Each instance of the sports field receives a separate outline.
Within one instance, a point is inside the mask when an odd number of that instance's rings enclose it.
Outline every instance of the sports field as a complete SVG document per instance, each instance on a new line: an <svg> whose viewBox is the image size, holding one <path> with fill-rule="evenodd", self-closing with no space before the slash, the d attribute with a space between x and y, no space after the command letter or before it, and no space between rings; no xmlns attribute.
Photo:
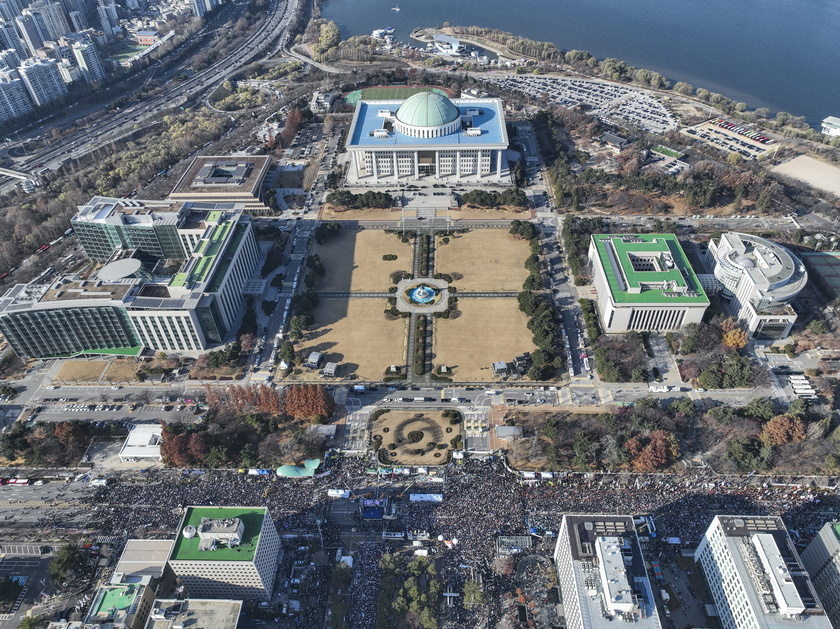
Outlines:
<svg viewBox="0 0 840 629"><path fill-rule="evenodd" d="M774 172L789 176L797 180L802 181L819 189L840 196L840 168L807 155L801 155L772 168Z"/></svg>
<svg viewBox="0 0 840 629"><path fill-rule="evenodd" d="M410 272L412 265L412 246L401 242L395 234L389 234L381 230L349 230L342 230L325 244L316 246L313 253L319 255L327 273L322 279L316 290L323 292L386 292L391 285L390 273L402 270ZM396 255L396 260L386 261L382 259L385 254Z"/></svg>
<svg viewBox="0 0 840 629"><path fill-rule="evenodd" d="M491 367L494 361L510 361L518 354L535 351L531 333L527 327L527 317L519 310L517 300L513 298L460 298L457 303L462 315L455 319L434 319L434 366L445 365L452 368L455 381L491 381L495 380Z"/></svg>
<svg viewBox="0 0 840 629"><path fill-rule="evenodd" d="M404 100L417 93L428 91L433 91L444 96L450 97L453 95L447 91L440 88L422 87L377 87L365 88L348 93L344 98L345 102L353 106L355 106L359 100Z"/></svg>
<svg viewBox="0 0 840 629"><path fill-rule="evenodd" d="M514 237L505 229L480 229L461 234L450 235L448 244L442 244L442 238L438 237L435 255L435 271L453 276L453 284L461 291L520 291L525 280L529 274L524 264L530 253L528 242Z"/></svg>
<svg viewBox="0 0 840 629"><path fill-rule="evenodd" d="M341 364L340 376L344 377L354 374L361 379L380 380L390 365L405 365L407 319L386 320L384 310L388 307L385 299L358 298L354 299L322 298L314 313L316 327L307 333L303 339L296 343L296 350L305 356L314 351L324 353L324 362L336 362ZM304 377L311 378L316 374L304 368Z"/></svg>
<svg viewBox="0 0 840 629"><path fill-rule="evenodd" d="M453 425L437 411L418 412L414 411L391 411L381 416L371 425L371 435L382 437L382 447L388 454L388 459L395 463L411 465L441 465L447 458L448 451L452 449L451 440L461 434L461 424ZM413 443L409 442L417 435L408 436L414 432L422 432L422 439ZM396 444L396 449L388 449L389 444Z"/></svg>

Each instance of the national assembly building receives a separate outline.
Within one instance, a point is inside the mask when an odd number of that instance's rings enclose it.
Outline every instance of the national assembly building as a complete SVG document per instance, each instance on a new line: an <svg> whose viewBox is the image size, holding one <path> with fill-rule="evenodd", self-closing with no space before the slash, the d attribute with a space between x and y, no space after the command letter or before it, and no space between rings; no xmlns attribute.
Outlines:
<svg viewBox="0 0 840 629"><path fill-rule="evenodd" d="M422 180L443 182L466 181L473 183L505 184L510 180L505 154L509 144L501 99L451 99L432 90L415 94L405 100L360 100L357 105L345 146L351 158L347 180L352 185L391 185Z"/></svg>

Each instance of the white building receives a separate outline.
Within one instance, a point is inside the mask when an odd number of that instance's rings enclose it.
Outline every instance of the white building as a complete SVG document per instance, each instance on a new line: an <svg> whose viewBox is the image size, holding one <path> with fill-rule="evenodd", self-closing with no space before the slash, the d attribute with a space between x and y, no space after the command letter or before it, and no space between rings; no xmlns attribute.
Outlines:
<svg viewBox="0 0 840 629"><path fill-rule="evenodd" d="M224 342L235 329L243 303L243 288L261 261L252 225L240 204L211 204L171 201L143 201L94 197L70 222L89 257L110 262L99 270L95 281L63 276L36 283L15 285L0 297L0 329L19 356L40 358L63 355L109 353L136 355L145 347L156 351L197 353Z"/></svg>
<svg viewBox="0 0 840 629"><path fill-rule="evenodd" d="M33 106L23 82L19 77L16 71L0 71L0 123L13 119L17 117L27 115L33 111Z"/></svg>
<svg viewBox="0 0 840 629"><path fill-rule="evenodd" d="M695 561L701 565L715 603L723 629L830 629L831 625L781 519L775 516L716 516L713 520L695 552Z"/></svg>
<svg viewBox="0 0 840 629"><path fill-rule="evenodd" d="M501 99L466 99L452 100L436 92L427 91L415 94L404 101L394 100L360 100L356 108L346 143L351 162L347 181L356 184L389 184L419 180L436 181L468 181L472 183L506 183L510 177L505 156L508 140Z"/></svg>
<svg viewBox="0 0 840 629"><path fill-rule="evenodd" d="M162 431L159 424L133 424L127 436L119 455L122 462L142 460L160 461L162 457L160 451L161 435Z"/></svg>
<svg viewBox="0 0 840 629"><path fill-rule="evenodd" d="M721 284L723 297L729 300L732 314L744 323L746 328L754 337L764 339L778 339L787 337L798 316L790 304L807 284L808 274L802 262L786 248L761 237L728 231L718 242L709 241L709 254L713 257L714 275Z"/></svg>
<svg viewBox="0 0 840 629"><path fill-rule="evenodd" d="M46 105L59 99L66 95L67 87L62 77L56 61L51 59L41 59L29 58L22 61L17 70L34 104L39 107Z"/></svg>
<svg viewBox="0 0 840 629"><path fill-rule="evenodd" d="M662 331L677 330L689 323L699 323L710 302L699 280L690 265L676 237L672 234L640 234L636 235L592 235L588 254L592 267L593 283L597 291L602 330L606 333L623 333L631 331Z"/></svg>
<svg viewBox="0 0 840 629"><path fill-rule="evenodd" d="M180 530L168 562L180 583L191 597L222 598L266 601L270 599L280 550L280 539L266 507L200 507L192 506L187 508L178 530Z"/></svg>
<svg viewBox="0 0 840 629"><path fill-rule="evenodd" d="M85 80L89 83L100 83L104 81L106 77L105 71L98 51L95 45L91 42L81 42L73 44L72 48L73 54L80 69L82 69Z"/></svg>
<svg viewBox="0 0 840 629"><path fill-rule="evenodd" d="M840 136L840 117L829 116L825 118L822 122L821 132L826 135L831 136Z"/></svg>
<svg viewBox="0 0 840 629"><path fill-rule="evenodd" d="M802 561L809 574L829 618L835 627L840 627L840 522L829 522L824 525L817 536L810 543L801 556Z"/></svg>
<svg viewBox="0 0 840 629"><path fill-rule="evenodd" d="M228 600L188 598L184 600L180 599L156 599L144 629L237 629L242 611L242 600Z"/></svg>
<svg viewBox="0 0 840 629"><path fill-rule="evenodd" d="M645 563L631 516L611 515L564 515L558 534L554 555L564 608L566 627L570 629L607 629L625 622L641 629L659 629L661 625Z"/></svg>

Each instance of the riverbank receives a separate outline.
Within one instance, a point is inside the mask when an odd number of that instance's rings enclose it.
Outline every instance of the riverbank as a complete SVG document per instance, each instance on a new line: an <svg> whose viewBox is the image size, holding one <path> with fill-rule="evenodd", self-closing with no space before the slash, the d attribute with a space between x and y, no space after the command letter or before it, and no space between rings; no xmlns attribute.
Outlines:
<svg viewBox="0 0 840 629"><path fill-rule="evenodd" d="M452 28L416 28L411 32L410 37L415 40L425 43L432 43L434 35L440 34L455 37L460 41L492 52L498 56L500 60L513 62L517 57L512 56L506 47L480 37L464 37L461 35L455 35Z"/></svg>

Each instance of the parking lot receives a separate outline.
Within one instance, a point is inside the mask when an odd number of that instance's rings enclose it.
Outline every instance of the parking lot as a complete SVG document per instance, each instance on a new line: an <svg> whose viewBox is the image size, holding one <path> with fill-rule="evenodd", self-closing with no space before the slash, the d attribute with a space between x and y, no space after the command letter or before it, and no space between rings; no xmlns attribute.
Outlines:
<svg viewBox="0 0 840 629"><path fill-rule="evenodd" d="M606 122L624 126L628 125L656 133L676 129L677 121L674 115L650 92L605 81L542 76L507 76L495 80L502 88L521 92L536 99L547 97L552 104L570 108L586 105L592 108L591 114Z"/></svg>

